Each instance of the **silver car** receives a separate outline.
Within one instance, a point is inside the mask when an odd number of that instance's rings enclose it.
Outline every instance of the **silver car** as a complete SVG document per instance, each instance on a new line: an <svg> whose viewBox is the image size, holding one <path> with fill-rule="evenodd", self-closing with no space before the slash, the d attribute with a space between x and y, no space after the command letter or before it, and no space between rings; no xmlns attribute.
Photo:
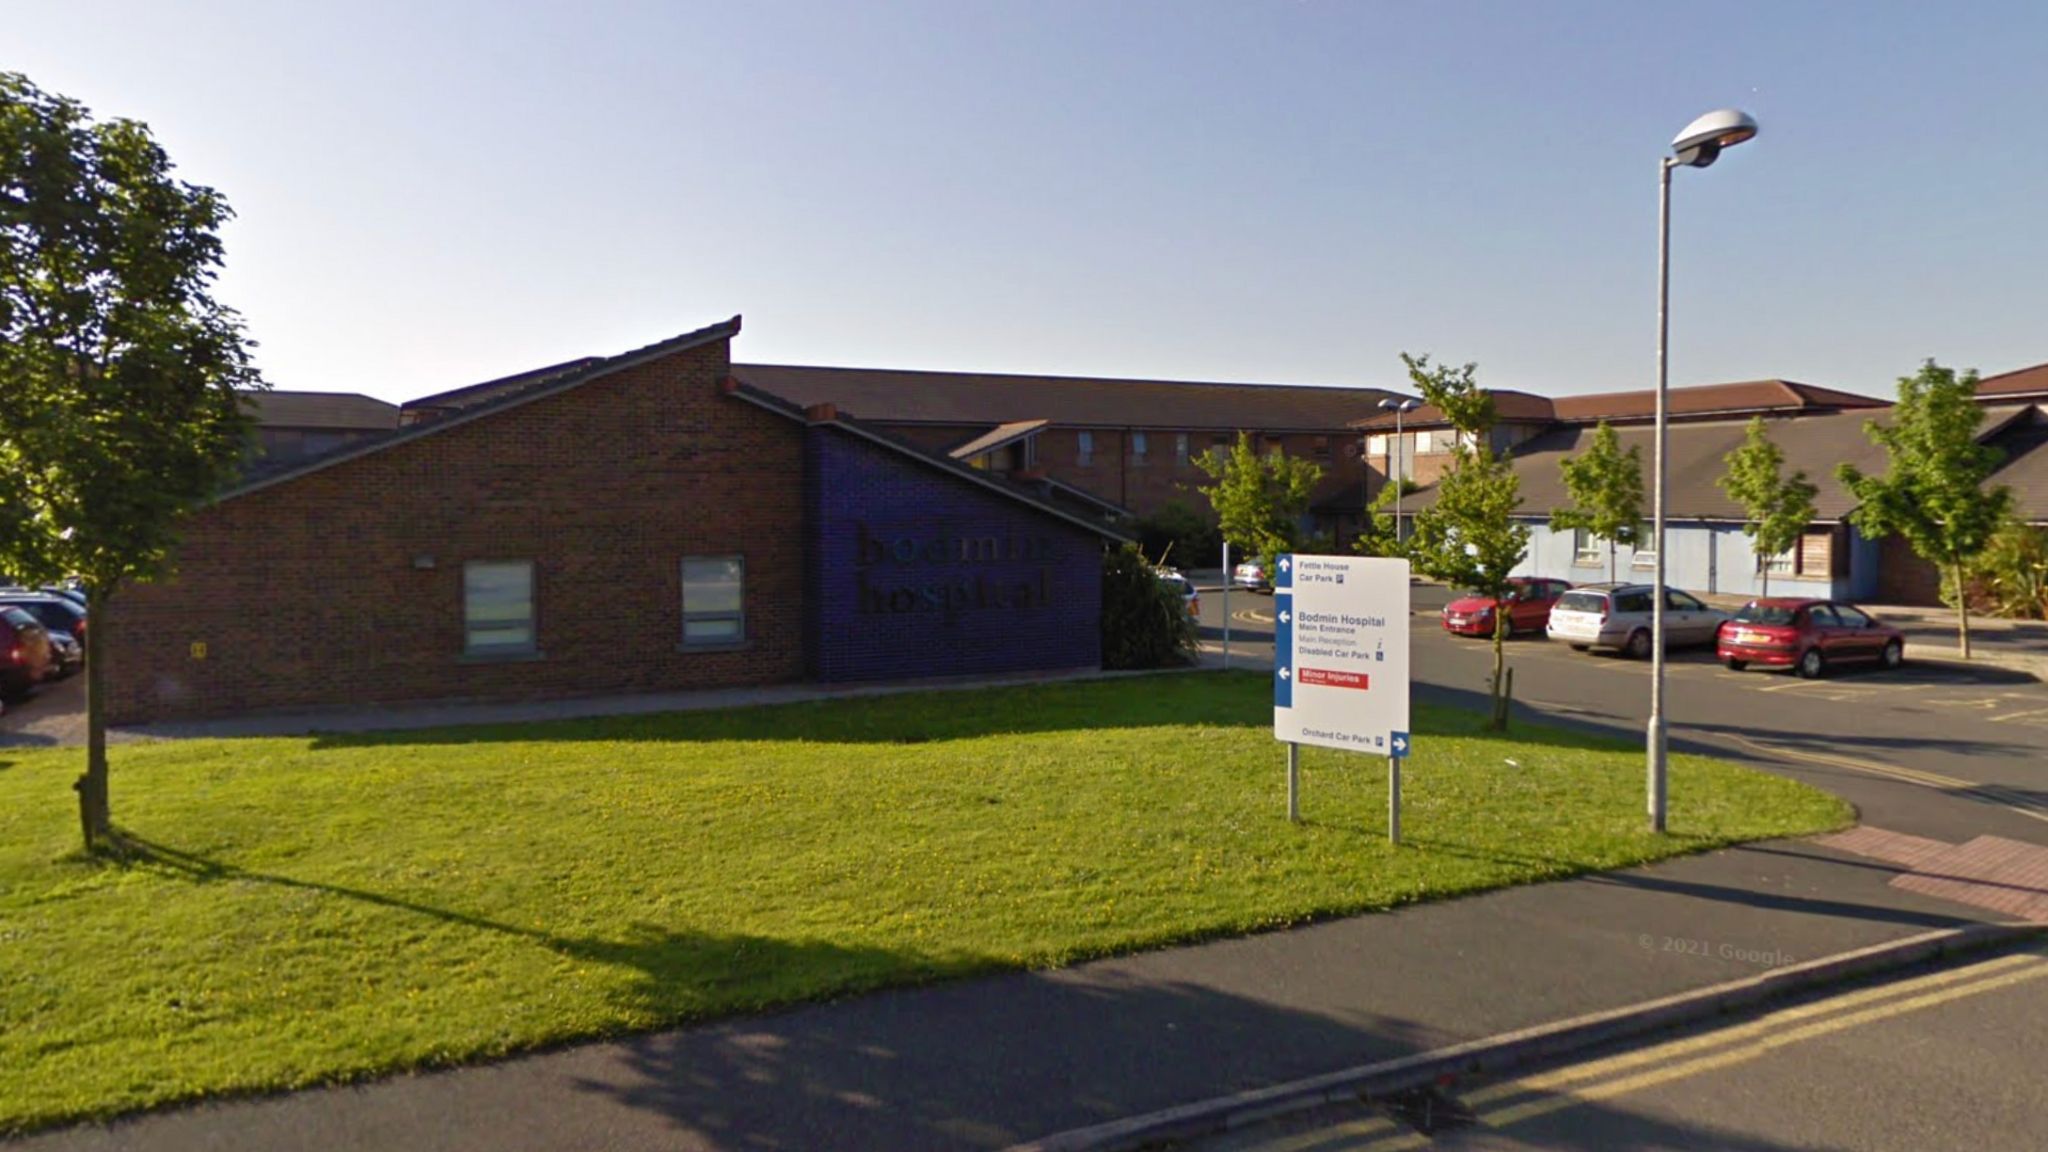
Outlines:
<svg viewBox="0 0 2048 1152"><path fill-rule="evenodd" d="M1547 628L1549 638L1568 643L1574 650L1611 649L1635 659L1648 658L1652 644L1653 586L1642 584L1594 584L1567 590L1550 613ZM1715 642L1721 624L1730 618L1727 613L1711 608L1687 592L1666 587L1666 648Z"/></svg>

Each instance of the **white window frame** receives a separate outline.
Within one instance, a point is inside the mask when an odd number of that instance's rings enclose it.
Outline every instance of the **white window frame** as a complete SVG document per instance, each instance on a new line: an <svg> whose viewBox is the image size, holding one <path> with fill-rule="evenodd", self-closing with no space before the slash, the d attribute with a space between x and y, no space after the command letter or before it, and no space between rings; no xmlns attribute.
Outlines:
<svg viewBox="0 0 2048 1152"><path fill-rule="evenodd" d="M1572 529L1574 566L1599 566L1605 561L1605 552L1601 545L1605 542L1594 536L1587 528L1579 527Z"/></svg>
<svg viewBox="0 0 2048 1152"><path fill-rule="evenodd" d="M1412 433L1413 455L1431 454L1434 450L1431 431L1423 430Z"/></svg>
<svg viewBox="0 0 2048 1152"><path fill-rule="evenodd" d="M1183 432L1175 434L1175 454L1176 464L1184 466L1188 464L1190 459L1190 437L1188 433Z"/></svg>
<svg viewBox="0 0 2048 1152"><path fill-rule="evenodd" d="M535 601L535 563L530 560L499 560L495 561L466 561L463 566L464 655L470 656L521 655L537 652L537 615ZM476 610L486 605L477 604L479 579L488 575L508 575L516 570L524 579L524 621L517 618L477 618ZM507 599L508 606L518 602Z"/></svg>
<svg viewBox="0 0 2048 1152"><path fill-rule="evenodd" d="M1388 455L1388 436L1384 434L1374 434L1367 437L1366 451L1369 456L1378 456L1383 457Z"/></svg>
<svg viewBox="0 0 2048 1152"><path fill-rule="evenodd" d="M1772 575L1796 575L1797 561L1800 546L1795 542L1793 548L1781 553L1763 557L1763 571Z"/></svg>
<svg viewBox="0 0 2048 1152"><path fill-rule="evenodd" d="M682 614L682 646L693 650L727 648L744 645L748 639L746 617L746 563L744 554L685 555L680 563ZM738 569L737 602L736 607L694 611L690 605L691 564L729 564L736 564ZM711 635L692 635L692 625L719 625L728 622L732 625L730 631Z"/></svg>
<svg viewBox="0 0 2048 1152"><path fill-rule="evenodd" d="M1077 431L1077 464L1081 466L1088 466L1092 464L1094 453L1094 439L1091 431L1086 429Z"/></svg>
<svg viewBox="0 0 2048 1152"><path fill-rule="evenodd" d="M1134 464L1142 464L1146 462L1149 448L1149 441L1147 433L1140 431L1133 431L1131 435L1132 457Z"/></svg>
<svg viewBox="0 0 2048 1152"><path fill-rule="evenodd" d="M1631 568L1654 568L1657 561L1656 539L1653 522L1644 522L1637 526L1633 555L1630 564ZM1667 534L1670 527L1667 520Z"/></svg>

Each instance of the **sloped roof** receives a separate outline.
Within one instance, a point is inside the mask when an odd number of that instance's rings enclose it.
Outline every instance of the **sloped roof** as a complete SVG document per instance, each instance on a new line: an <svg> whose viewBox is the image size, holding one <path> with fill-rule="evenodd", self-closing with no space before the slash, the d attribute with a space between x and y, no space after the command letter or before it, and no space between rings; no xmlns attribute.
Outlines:
<svg viewBox="0 0 2048 1152"><path fill-rule="evenodd" d="M1816 488L1816 518L1839 521L1857 506L1856 498L1835 478L1836 465L1847 462L1868 474L1882 473L1888 465L1885 453L1865 432L1866 422L1884 420L1884 413L1851 411L1770 420L1768 434L1784 453L1786 473L1803 471ZM1667 514L1678 519L1745 520L1743 507L1723 494L1717 483L1726 470L1725 457L1744 441L1748 421L1720 420L1669 426ZM2024 432L2040 417L2037 408L2024 405L1989 409L1978 437L2008 452L2008 461L1990 482L2011 484L2027 519L2048 519L2048 453L2029 450ZM1560 460L1586 450L1595 430L1584 426L1564 426L1536 437L1515 448L1510 462L1521 482L1522 516L1542 517L1571 503L1562 478ZM1654 426L1632 425L1615 428L1622 451L1640 447L1644 473L1645 510L1648 514L1654 451ZM1432 505L1437 490L1434 485L1408 497L1414 508ZM2022 497L2021 484L2032 485L2039 476L2041 497L2031 503Z"/></svg>
<svg viewBox="0 0 2048 1152"><path fill-rule="evenodd" d="M1550 398L1513 390L1492 390L1497 422L1547 424L1555 419L1554 401ZM1424 404L1399 416L1401 428L1425 428L1447 424L1442 410L1433 405ZM1396 415L1391 412L1375 412L1370 416L1353 422L1352 427L1369 430L1392 430L1396 425Z"/></svg>
<svg viewBox="0 0 2048 1152"><path fill-rule="evenodd" d="M950 450L948 454L954 459L963 460L1001 448L1026 437L1047 426L1049 421L1040 419L1005 423Z"/></svg>
<svg viewBox="0 0 2048 1152"><path fill-rule="evenodd" d="M2048 363L1980 379L1976 393L1980 398L1995 397L2006 397L2030 394L2048 395Z"/></svg>
<svg viewBox="0 0 2048 1152"><path fill-rule="evenodd" d="M263 390L249 392L246 402L259 427L318 429L383 430L398 427L399 406L361 394L300 391Z"/></svg>
<svg viewBox="0 0 2048 1152"><path fill-rule="evenodd" d="M404 423L383 434L359 439L330 452L302 458L260 463L244 473L237 484L217 497L218 502L234 498L397 445L453 428L490 414L558 393L640 363L697 346L731 338L741 330L741 317L736 315L728 320L608 358L591 358L577 371L542 370L553 374L528 373L491 382L498 387L484 399L473 401L435 419Z"/></svg>
<svg viewBox="0 0 2048 1152"><path fill-rule="evenodd" d="M586 356L407 401L402 407L408 417L445 414L490 402L502 396L586 369L606 361L606 357Z"/></svg>
<svg viewBox="0 0 2048 1152"><path fill-rule="evenodd" d="M1990 483L2007 485L2012 491L2016 513L2030 523L2048 523L2048 410L2036 405L2022 417L2008 422L1988 441L2006 454L2005 463L1990 477Z"/></svg>
<svg viewBox="0 0 2048 1152"><path fill-rule="evenodd" d="M734 364L733 373L748 384L803 406L831 402L871 423L991 426L1024 420L1044 420L1058 425L1110 428L1328 431L1342 429L1391 393L1384 389L893 370L750 364Z"/></svg>

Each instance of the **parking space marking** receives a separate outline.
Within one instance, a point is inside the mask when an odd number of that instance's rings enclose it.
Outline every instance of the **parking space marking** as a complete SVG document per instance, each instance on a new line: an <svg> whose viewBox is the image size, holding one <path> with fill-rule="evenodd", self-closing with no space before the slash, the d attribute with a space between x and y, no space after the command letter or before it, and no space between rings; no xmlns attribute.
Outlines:
<svg viewBox="0 0 2048 1152"><path fill-rule="evenodd" d="M1976 799L2048 823L2048 803L1997 785L1988 785L1935 773L1846 756L1811 752L1735 733L1726 733L1724 738L1764 754L1886 777L1923 787ZM1710 739L1718 734L1693 730Z"/></svg>

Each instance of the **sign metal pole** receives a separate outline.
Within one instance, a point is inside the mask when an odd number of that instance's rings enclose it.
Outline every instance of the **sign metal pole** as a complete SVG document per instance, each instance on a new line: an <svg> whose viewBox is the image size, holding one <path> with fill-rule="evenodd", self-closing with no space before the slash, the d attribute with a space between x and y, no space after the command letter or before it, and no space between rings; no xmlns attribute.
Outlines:
<svg viewBox="0 0 2048 1152"><path fill-rule="evenodd" d="M1392 845L1398 846L1401 842L1401 759L1396 756L1389 756L1389 809L1388 818L1389 840Z"/></svg>
<svg viewBox="0 0 2048 1152"><path fill-rule="evenodd" d="M1299 823L1299 757L1300 745L1290 741L1287 745L1287 798L1288 820L1293 823Z"/></svg>
<svg viewBox="0 0 2048 1152"><path fill-rule="evenodd" d="M1222 546L1223 577L1225 581L1222 594L1223 615L1222 662L1223 669L1228 670L1230 663L1230 629L1231 625L1230 602L1230 589L1234 581L1230 558L1230 546L1228 540L1224 540Z"/></svg>

